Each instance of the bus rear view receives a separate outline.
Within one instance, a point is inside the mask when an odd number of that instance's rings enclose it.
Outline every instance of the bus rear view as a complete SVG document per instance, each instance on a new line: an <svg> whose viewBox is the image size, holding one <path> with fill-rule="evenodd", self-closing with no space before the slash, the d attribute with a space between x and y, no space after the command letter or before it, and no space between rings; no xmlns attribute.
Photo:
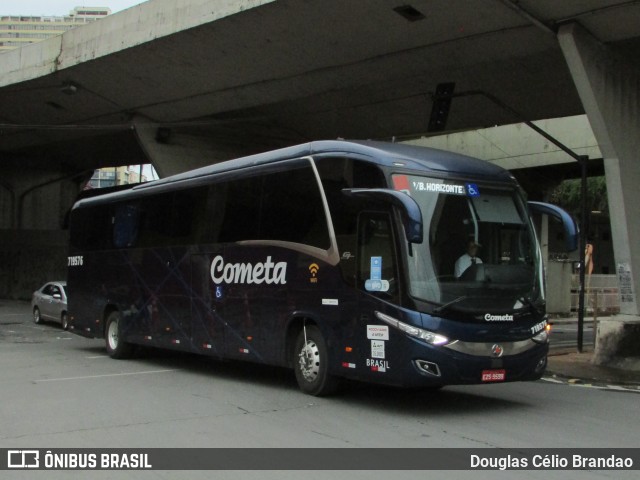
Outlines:
<svg viewBox="0 0 640 480"><path fill-rule="evenodd" d="M419 387L534 380L544 374L548 344L542 257L529 212L535 209L560 219L568 242L575 249L576 228L570 216L549 204L527 204L517 183L508 172L482 161L437 150L376 142L320 141L214 165L128 190L78 201L71 214L71 251L68 282L72 332L89 337L105 338L107 350L113 358L127 358L135 346L151 346L292 368L301 390L314 396L334 392L340 378L393 385Z"/></svg>

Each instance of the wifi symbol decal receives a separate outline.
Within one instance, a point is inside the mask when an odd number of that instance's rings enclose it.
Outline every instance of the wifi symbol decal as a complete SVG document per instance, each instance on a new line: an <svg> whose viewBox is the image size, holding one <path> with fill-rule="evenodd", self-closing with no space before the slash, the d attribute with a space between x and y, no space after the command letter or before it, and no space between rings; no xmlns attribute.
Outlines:
<svg viewBox="0 0 640 480"><path fill-rule="evenodd" d="M310 278L310 282L313 283L317 283L317 279L316 276L320 268L318 264L314 263L311 263L308 268L312 278Z"/></svg>

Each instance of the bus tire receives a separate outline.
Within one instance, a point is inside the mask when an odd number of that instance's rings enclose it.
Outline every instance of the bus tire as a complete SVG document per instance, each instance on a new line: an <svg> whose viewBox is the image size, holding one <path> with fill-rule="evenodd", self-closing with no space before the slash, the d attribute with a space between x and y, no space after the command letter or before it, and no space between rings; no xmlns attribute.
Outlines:
<svg viewBox="0 0 640 480"><path fill-rule="evenodd" d="M121 314L117 311L112 311L107 318L105 329L105 341L107 353L111 358L118 359L122 359L129 358L133 352L133 346L130 344L123 341L121 333Z"/></svg>
<svg viewBox="0 0 640 480"><path fill-rule="evenodd" d="M328 361L329 357L326 343L319 329L315 326L306 326L306 345L305 342L305 329L301 330L297 338L295 346L292 364L294 365L295 375L299 388L305 393L316 396L321 396L333 393L336 389L338 385L338 379L328 373L329 366Z"/></svg>

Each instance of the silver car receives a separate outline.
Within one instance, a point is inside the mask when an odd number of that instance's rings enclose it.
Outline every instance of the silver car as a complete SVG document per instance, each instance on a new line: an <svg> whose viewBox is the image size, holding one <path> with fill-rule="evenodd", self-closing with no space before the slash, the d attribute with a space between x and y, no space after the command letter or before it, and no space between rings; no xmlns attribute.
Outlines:
<svg viewBox="0 0 640 480"><path fill-rule="evenodd" d="M60 323L65 331L68 327L67 303L66 286L66 281L47 282L43 287L33 293L31 302L34 322L37 324L44 320L52 320Z"/></svg>

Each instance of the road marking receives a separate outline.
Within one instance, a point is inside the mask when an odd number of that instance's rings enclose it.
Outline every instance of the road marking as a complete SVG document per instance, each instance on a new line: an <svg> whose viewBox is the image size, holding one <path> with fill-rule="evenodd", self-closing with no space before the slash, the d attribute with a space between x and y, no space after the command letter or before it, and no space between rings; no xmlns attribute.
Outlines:
<svg viewBox="0 0 640 480"><path fill-rule="evenodd" d="M34 380L34 383L54 382L59 381L79 380L101 378L108 377L127 376L149 374L154 374L171 372L178 371L178 369L168 369L166 370L157 370L123 373L108 374L85 376L74 377L58 378L50 379Z"/></svg>
<svg viewBox="0 0 640 480"><path fill-rule="evenodd" d="M95 356L89 356L84 358L90 359L105 358L109 358L109 356L107 355L99 355Z"/></svg>
<svg viewBox="0 0 640 480"><path fill-rule="evenodd" d="M627 392L640 394L640 385L624 385L604 384L580 383L584 380L576 379L560 379L549 377L542 377L540 380L552 383L568 385L568 386L575 387L598 389L604 391L608 391Z"/></svg>
<svg viewBox="0 0 640 480"><path fill-rule="evenodd" d="M560 380L555 379L550 377L542 377L542 380L545 381L553 383L557 383L560 384L565 383Z"/></svg>
<svg viewBox="0 0 640 480"><path fill-rule="evenodd" d="M629 386L629 387L617 385L608 385L606 386L607 390L618 391L632 392L636 393L640 393L640 386Z"/></svg>

